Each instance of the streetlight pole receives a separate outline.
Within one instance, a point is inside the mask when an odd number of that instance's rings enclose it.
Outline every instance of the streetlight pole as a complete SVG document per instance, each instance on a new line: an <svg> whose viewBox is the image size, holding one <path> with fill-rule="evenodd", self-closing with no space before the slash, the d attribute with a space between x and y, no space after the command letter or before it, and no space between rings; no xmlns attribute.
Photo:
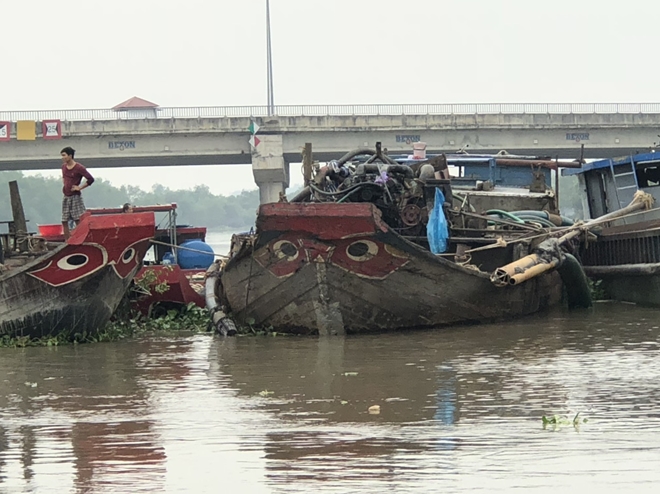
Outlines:
<svg viewBox="0 0 660 494"><path fill-rule="evenodd" d="M272 55L270 20L270 9L269 5L270 1L266 0L266 4L267 44L267 85L268 111L268 115L271 116L274 114L274 105L273 82Z"/></svg>

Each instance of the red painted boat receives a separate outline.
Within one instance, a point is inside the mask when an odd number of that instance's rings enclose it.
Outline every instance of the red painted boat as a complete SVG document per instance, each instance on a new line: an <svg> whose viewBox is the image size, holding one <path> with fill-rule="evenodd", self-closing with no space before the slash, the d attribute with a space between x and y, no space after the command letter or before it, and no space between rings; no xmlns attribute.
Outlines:
<svg viewBox="0 0 660 494"><path fill-rule="evenodd" d="M228 262L215 264L207 275L207 304L212 313L213 323L222 334L230 334L227 315L239 324L252 324L283 332L330 334L396 330L490 321L530 314L559 303L562 297L562 279L581 267L567 274L558 268L570 254L561 250L552 234L565 220L559 216L553 189L547 186L553 161L507 156L506 163L499 163L500 156L442 156L410 165L400 163L381 153L378 145L375 155L359 161L360 149L319 170L313 179L310 159L305 188L289 201L260 205L255 234L236 237ZM449 177L448 166L463 167L458 177Z"/></svg>
<svg viewBox="0 0 660 494"><path fill-rule="evenodd" d="M533 313L561 301L561 281L556 271L534 278L522 285L500 288L491 283L490 273L434 255L426 249L405 239L382 221L379 210L370 203L324 204L296 203L263 204L259 210L256 237L244 241L237 254L228 261L221 274L216 292L239 324L249 319L259 325L270 326L277 331L326 334L431 327L455 323L480 322Z"/></svg>
<svg viewBox="0 0 660 494"><path fill-rule="evenodd" d="M146 316L158 316L172 309L178 309L191 303L202 308L206 306L204 295L204 280L207 269L183 269L177 265L164 265L148 265L143 267L136 276L138 280L150 272L156 275L153 284L159 284L163 283L167 285L167 290L161 293L151 289L148 294L137 293L132 297L131 304L137 311Z"/></svg>
<svg viewBox="0 0 660 494"><path fill-rule="evenodd" d="M163 216L155 231L150 259L146 261L135 277L136 281L149 280L148 284L140 281L139 285L148 285L144 291L135 286L129 294L131 307L145 316L158 315L173 309L178 309L191 303L205 308L204 287L204 278L207 266L187 269L177 263L176 250L187 248L183 245L193 241L205 241L207 229L203 227L197 227L185 225L177 225L177 203L170 204L132 207L133 214L146 212ZM122 212L120 208L94 210L94 214ZM161 292L155 289L158 284L166 289Z"/></svg>
<svg viewBox="0 0 660 494"><path fill-rule="evenodd" d="M94 333L107 323L141 266L155 229L154 213L122 214L99 214L88 211L81 218L80 224L73 230L70 238L66 241L59 235L30 237L28 252L6 254L4 268L0 275L0 336L26 336L39 338L67 331L72 333Z"/></svg>

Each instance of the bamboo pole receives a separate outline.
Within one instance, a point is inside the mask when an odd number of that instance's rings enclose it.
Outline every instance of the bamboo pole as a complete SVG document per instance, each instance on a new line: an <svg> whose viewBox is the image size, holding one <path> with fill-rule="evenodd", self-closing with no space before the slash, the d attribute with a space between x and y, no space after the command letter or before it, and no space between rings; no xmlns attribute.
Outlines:
<svg viewBox="0 0 660 494"><path fill-rule="evenodd" d="M561 260L559 257L543 258L537 253L533 253L497 269L492 273L490 278L492 283L500 287L516 285L555 268L559 265ZM584 223L566 228L567 232L555 240L558 246L601 224L637 211L652 208L654 198L649 194L638 189L629 205L619 210L607 214Z"/></svg>
<svg viewBox="0 0 660 494"><path fill-rule="evenodd" d="M491 282L500 287L519 284L540 274L553 269L558 266L560 260L555 258L549 261L543 259L538 253L532 253L520 259L500 268L496 269L491 275Z"/></svg>

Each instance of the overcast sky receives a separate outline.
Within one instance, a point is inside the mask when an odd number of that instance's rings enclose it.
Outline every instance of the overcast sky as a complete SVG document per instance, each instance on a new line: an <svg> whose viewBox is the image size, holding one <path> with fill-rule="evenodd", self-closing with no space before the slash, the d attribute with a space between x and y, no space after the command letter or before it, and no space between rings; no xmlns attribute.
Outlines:
<svg viewBox="0 0 660 494"><path fill-rule="evenodd" d="M644 0L618 2L598 0L323 0L271 0L271 20L276 104L535 102L659 102L655 75L660 34L656 26L660 13L660 3ZM87 0L0 0L0 26L4 47L0 63L4 91L0 92L0 110L96 108L108 108L135 95L165 106L265 105L266 101L265 0L114 0L110 2ZM224 193L254 187L249 166L194 170L166 169L139 171L135 179L120 171L97 170L95 174L119 184L131 181L148 188L154 180L178 188L207 180L214 191Z"/></svg>

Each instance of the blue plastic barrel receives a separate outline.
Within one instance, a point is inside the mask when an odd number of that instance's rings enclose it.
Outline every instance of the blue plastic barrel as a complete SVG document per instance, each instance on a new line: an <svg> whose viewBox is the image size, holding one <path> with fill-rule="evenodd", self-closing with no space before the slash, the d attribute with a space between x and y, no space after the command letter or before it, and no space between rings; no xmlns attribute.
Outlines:
<svg viewBox="0 0 660 494"><path fill-rule="evenodd" d="M214 252L211 246L200 240L192 240L181 243L181 247L188 249L193 249L194 251L182 249L177 249L177 258L179 266L184 269L206 269L214 262Z"/></svg>

